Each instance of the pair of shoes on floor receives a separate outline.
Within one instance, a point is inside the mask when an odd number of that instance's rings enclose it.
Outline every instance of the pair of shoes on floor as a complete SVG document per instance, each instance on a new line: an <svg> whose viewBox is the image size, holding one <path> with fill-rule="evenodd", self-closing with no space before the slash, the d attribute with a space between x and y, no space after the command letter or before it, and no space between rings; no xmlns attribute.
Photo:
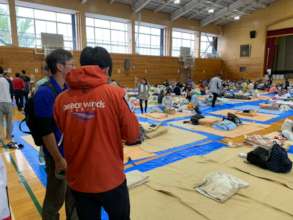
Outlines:
<svg viewBox="0 0 293 220"><path fill-rule="evenodd" d="M12 149L22 149L24 146L22 144L18 144L15 142L11 141L7 143L6 144L2 142L2 146L5 148Z"/></svg>

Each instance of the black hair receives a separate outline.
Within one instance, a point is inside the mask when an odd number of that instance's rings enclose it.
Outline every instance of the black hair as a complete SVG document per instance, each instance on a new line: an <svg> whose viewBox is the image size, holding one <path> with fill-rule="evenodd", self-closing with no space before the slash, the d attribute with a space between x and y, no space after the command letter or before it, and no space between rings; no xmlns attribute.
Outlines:
<svg viewBox="0 0 293 220"><path fill-rule="evenodd" d="M21 70L22 74L26 75L24 74L26 74L26 70L22 70L22 72Z"/></svg>
<svg viewBox="0 0 293 220"><path fill-rule="evenodd" d="M73 58L72 54L68 51L63 49L57 49L53 51L46 57L46 64L51 73L53 75L57 73L57 64L65 64L65 63Z"/></svg>
<svg viewBox="0 0 293 220"><path fill-rule="evenodd" d="M16 77L20 77L20 73L16 73L15 76Z"/></svg>
<svg viewBox="0 0 293 220"><path fill-rule="evenodd" d="M102 69L109 68L109 76L111 76L112 72L112 60L111 56L107 50L105 48L101 47L87 47L82 50L80 58L80 62L81 66L92 65L96 65L100 67Z"/></svg>
<svg viewBox="0 0 293 220"><path fill-rule="evenodd" d="M4 70L2 66L0 66L0 74L3 74L4 72Z"/></svg>

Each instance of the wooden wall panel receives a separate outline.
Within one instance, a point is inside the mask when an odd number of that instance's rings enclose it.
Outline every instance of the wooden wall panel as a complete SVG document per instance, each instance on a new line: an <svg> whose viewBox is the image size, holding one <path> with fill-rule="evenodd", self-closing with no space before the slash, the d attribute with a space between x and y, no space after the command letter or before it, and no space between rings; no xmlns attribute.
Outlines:
<svg viewBox="0 0 293 220"><path fill-rule="evenodd" d="M148 79L153 84L160 83L166 80L180 80L180 65L178 58L170 57L141 56L137 55L112 54L113 62L114 66L113 71L113 78L123 86L134 86L135 77ZM37 81L42 75L41 70L44 63L44 55L36 54L33 49L15 48L10 48L0 47L0 65L11 70L11 75L22 70L22 69L26 69L28 73L32 75ZM210 78L217 73L222 72L222 61L219 59L196 59L194 68L192 70L192 76L193 80L197 81ZM124 71L124 60L127 58L131 60L131 69L127 72ZM80 51L75 51L74 55L75 62L78 67Z"/></svg>
<svg viewBox="0 0 293 220"><path fill-rule="evenodd" d="M266 8L257 10L256 12L246 16L242 16L240 20L229 24L223 27L223 33L219 40L220 54L224 62L224 75L227 77L236 79L245 78L255 79L263 77L264 69L266 34L267 30L289 27L293 27L293 0L277 0L270 6ZM252 49L250 58L240 58L240 44L250 44ZM249 31L255 30L257 34L255 39L250 39ZM248 68L246 73L240 73L239 68L244 65Z"/></svg>

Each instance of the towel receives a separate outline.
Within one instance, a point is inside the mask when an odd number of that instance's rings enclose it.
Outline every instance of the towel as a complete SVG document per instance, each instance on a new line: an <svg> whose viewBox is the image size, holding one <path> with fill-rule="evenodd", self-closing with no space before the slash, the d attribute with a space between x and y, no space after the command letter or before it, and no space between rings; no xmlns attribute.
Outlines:
<svg viewBox="0 0 293 220"><path fill-rule="evenodd" d="M242 188L246 188L250 185L246 182L238 178L220 171L212 173L205 177L202 183L201 182L197 188L196 186L196 191L207 197L215 200L219 202L224 202L230 198L235 194Z"/></svg>
<svg viewBox="0 0 293 220"><path fill-rule="evenodd" d="M136 170L134 171L129 172L126 174L127 184L128 188L130 189L135 188L146 183L147 181L148 183L149 176L147 176L143 173Z"/></svg>

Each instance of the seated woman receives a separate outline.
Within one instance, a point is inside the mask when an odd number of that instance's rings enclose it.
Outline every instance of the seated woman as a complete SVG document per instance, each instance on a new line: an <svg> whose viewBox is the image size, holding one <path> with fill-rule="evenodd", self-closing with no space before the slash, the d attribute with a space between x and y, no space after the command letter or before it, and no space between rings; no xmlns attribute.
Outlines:
<svg viewBox="0 0 293 220"><path fill-rule="evenodd" d="M173 104L173 98L171 92L171 91L172 90L168 89L164 97L163 98L162 103L163 107L163 111L166 113L169 113L174 111Z"/></svg>

